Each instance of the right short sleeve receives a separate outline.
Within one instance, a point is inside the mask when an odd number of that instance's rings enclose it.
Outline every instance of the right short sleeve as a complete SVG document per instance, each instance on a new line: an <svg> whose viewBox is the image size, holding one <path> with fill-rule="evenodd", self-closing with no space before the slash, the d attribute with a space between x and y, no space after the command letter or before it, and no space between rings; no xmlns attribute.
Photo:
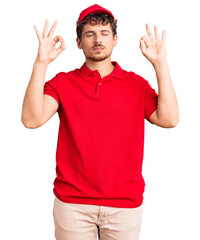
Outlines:
<svg viewBox="0 0 200 240"><path fill-rule="evenodd" d="M52 97L57 101L59 106L60 106L60 101L58 89L58 75L55 75L55 76L44 84L44 88L43 93L44 94L50 95Z"/></svg>

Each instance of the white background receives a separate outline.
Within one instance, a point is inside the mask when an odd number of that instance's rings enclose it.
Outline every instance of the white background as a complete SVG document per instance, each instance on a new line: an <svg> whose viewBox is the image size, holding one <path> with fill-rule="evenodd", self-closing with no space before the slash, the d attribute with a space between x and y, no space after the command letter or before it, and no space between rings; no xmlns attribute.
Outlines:
<svg viewBox="0 0 200 240"><path fill-rule="evenodd" d="M199 101L200 77L199 71L200 37L200 22L198 1L171 0L165 1L156 0L134 1L62 1L37 1L19 1L7 1L1 4L1 12L0 16L1 24L1 45L1 88L0 101L1 105L0 132L1 139L0 164L0 239L7 240L15 239L26 240L49 240L54 239L53 206L53 183L55 176L55 158L59 120L57 112L45 125L37 129L26 129L21 122L21 114L23 99L32 71L33 64L36 57L39 44L33 25L37 26L42 33L46 17L49 21L49 30L55 20L59 20L54 36L60 35L65 39L66 49L48 66L45 81L49 80L61 71L67 72L81 66L85 59L83 52L77 48L75 24L81 11L87 7L96 3L112 11L118 22L118 45L113 49L112 60L118 62L122 68L128 71L133 71L148 80L152 87L158 92L157 82L155 72L150 62L143 56L139 47L139 39L146 34L145 23L149 23L152 31L155 24L161 36L162 30L166 29L167 59L173 84L178 101L180 118L178 125L174 128L162 128L145 121L145 144L143 168L143 173L146 184L144 196L144 212L140 240L189 240L200 240L199 223L200 209L199 205L200 201L199 187L200 183L200 153Z"/></svg>

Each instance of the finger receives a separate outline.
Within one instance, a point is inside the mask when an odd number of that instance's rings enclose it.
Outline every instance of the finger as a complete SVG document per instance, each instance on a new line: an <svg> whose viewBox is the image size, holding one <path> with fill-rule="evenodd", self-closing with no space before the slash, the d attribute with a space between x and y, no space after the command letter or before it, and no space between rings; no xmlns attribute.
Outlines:
<svg viewBox="0 0 200 240"><path fill-rule="evenodd" d="M147 33L150 39L153 39L154 37L150 29L150 27L148 23L147 22L146 27Z"/></svg>
<svg viewBox="0 0 200 240"><path fill-rule="evenodd" d="M151 40L145 36L144 36L141 38L142 42L147 46L145 47L150 47L151 43Z"/></svg>
<svg viewBox="0 0 200 240"><path fill-rule="evenodd" d="M56 49L57 53L57 57L65 48L65 41L62 40L61 45Z"/></svg>
<svg viewBox="0 0 200 240"><path fill-rule="evenodd" d="M43 38L47 36L48 27L49 23L47 19L45 21L45 26L43 32Z"/></svg>
<svg viewBox="0 0 200 240"><path fill-rule="evenodd" d="M155 37L156 40L160 41L160 37L159 34L158 29L155 25L154 27Z"/></svg>
<svg viewBox="0 0 200 240"><path fill-rule="evenodd" d="M48 37L52 37L58 22L57 21L56 19L54 22L54 23L49 32Z"/></svg>
<svg viewBox="0 0 200 240"><path fill-rule="evenodd" d="M151 45L151 40L148 39L145 41L144 42L147 48L149 48Z"/></svg>
<svg viewBox="0 0 200 240"><path fill-rule="evenodd" d="M166 42L166 30L163 30L162 35L162 39L161 40L162 42Z"/></svg>
<svg viewBox="0 0 200 240"><path fill-rule="evenodd" d="M62 42L63 40L64 39L60 36L58 35L53 39L57 44L58 41Z"/></svg>
<svg viewBox="0 0 200 240"><path fill-rule="evenodd" d="M144 53L146 52L146 48L143 40L139 40L140 44L140 48L143 54Z"/></svg>
<svg viewBox="0 0 200 240"><path fill-rule="evenodd" d="M141 40L147 40L148 39L147 36L143 36L142 35Z"/></svg>
<svg viewBox="0 0 200 240"><path fill-rule="evenodd" d="M40 38L42 38L40 33L35 25L33 26L35 30L39 41L42 39Z"/></svg>

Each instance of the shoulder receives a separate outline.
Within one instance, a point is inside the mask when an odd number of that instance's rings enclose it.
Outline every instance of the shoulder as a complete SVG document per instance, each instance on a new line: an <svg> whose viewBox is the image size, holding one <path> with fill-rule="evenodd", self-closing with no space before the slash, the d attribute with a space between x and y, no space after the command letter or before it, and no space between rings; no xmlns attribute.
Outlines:
<svg viewBox="0 0 200 240"><path fill-rule="evenodd" d="M70 71L68 72L60 72L56 74L59 79L68 78L71 74L72 76L72 72L74 71Z"/></svg>
<svg viewBox="0 0 200 240"><path fill-rule="evenodd" d="M75 70L73 70L66 72L63 71L56 74L57 77L59 81L70 79L74 78L77 74L76 68Z"/></svg>
<svg viewBox="0 0 200 240"><path fill-rule="evenodd" d="M135 84L142 86L146 86L146 85L148 82L145 78L133 71L129 71L123 70L123 74L124 78L126 78L131 79L134 83Z"/></svg>

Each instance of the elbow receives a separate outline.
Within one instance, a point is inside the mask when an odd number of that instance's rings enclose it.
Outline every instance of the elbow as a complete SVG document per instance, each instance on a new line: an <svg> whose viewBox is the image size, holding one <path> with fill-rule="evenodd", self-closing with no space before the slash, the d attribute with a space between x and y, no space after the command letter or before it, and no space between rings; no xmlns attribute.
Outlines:
<svg viewBox="0 0 200 240"><path fill-rule="evenodd" d="M25 127L29 129L35 129L40 127L42 125L37 124L36 126L36 124L24 123L22 122Z"/></svg>
<svg viewBox="0 0 200 240"><path fill-rule="evenodd" d="M41 118L36 118L38 119L25 115L22 111L21 117L21 121L24 126L25 127L29 129L33 129L38 128L43 125L42 124Z"/></svg>
<svg viewBox="0 0 200 240"><path fill-rule="evenodd" d="M158 112L155 113L157 113L155 117L154 123L159 126L166 128L172 128L176 127L179 121L179 115L173 116L175 115L171 116L165 116L165 118L160 118L160 115L158 118Z"/></svg>
<svg viewBox="0 0 200 240"><path fill-rule="evenodd" d="M25 120L23 116L23 113L21 116L21 121L24 127L29 128L29 123L26 121Z"/></svg>
<svg viewBox="0 0 200 240"><path fill-rule="evenodd" d="M42 124L30 122L31 121L24 121L22 118L21 120L22 124L28 129L32 129L39 128Z"/></svg>
<svg viewBox="0 0 200 240"><path fill-rule="evenodd" d="M172 121L171 122L171 126L172 128L176 127L179 121L179 117L178 117Z"/></svg>

